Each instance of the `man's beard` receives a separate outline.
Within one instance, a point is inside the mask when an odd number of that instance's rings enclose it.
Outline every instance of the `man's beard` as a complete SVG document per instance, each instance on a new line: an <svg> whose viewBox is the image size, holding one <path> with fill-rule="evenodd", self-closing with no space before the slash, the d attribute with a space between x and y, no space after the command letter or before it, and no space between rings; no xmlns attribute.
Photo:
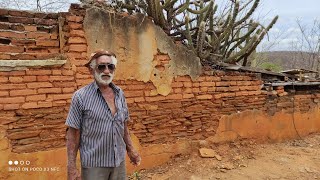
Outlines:
<svg viewBox="0 0 320 180"><path fill-rule="evenodd" d="M114 75L110 73L108 74L103 73L103 72L99 74L97 71L95 71L94 76L96 81L101 84L106 85L108 85L112 82L113 78ZM109 80L105 80L101 77L106 76L110 77L107 79Z"/></svg>

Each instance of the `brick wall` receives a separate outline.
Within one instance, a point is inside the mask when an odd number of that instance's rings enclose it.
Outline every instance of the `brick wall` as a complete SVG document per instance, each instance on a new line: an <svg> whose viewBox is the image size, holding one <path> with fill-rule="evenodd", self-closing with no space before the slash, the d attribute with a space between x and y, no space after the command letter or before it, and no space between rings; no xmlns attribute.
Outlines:
<svg viewBox="0 0 320 180"><path fill-rule="evenodd" d="M11 10L4 9L0 9L0 59L25 59L29 60L55 57L56 55L60 53L59 44L59 31L58 20L59 14L48 14L32 12Z"/></svg>
<svg viewBox="0 0 320 180"><path fill-rule="evenodd" d="M65 128L64 123L72 94L77 88L75 72L77 70L69 63L61 67L54 67L31 68L21 71L4 71L0 72L0 114L2 127L6 130L6 136L10 142L10 147L13 152L25 152L47 150L53 148L65 146ZM69 44L64 40L69 37L69 30L72 25L68 25L74 21L65 15L68 13L48 14L34 12L0 9L0 58L2 61L9 60L42 60L60 57L65 52L65 48ZM62 23L59 27L59 18L62 18ZM60 43L61 37L64 41Z"/></svg>
<svg viewBox="0 0 320 180"><path fill-rule="evenodd" d="M87 44L83 27L84 13L83 9L79 9L75 6L69 13L48 14L0 9L0 59L7 60L24 59L33 60L49 58L64 54L68 58L68 62L62 67L50 67L18 71L0 72L0 122L10 143L9 147L4 147L18 153L47 150L65 146L65 128L64 124L73 92L80 87L93 81L87 69L83 66L87 61ZM151 82L144 82L133 80L115 80L116 84L124 89L131 115L130 129L140 140L142 144L173 142L181 138L194 139L202 139L215 134L221 116L253 109L262 110L271 115L283 110L289 113L296 112L304 113L319 104L320 96L319 91L287 93L280 87L273 91L268 92L261 90L262 84L259 74L249 73L214 71L206 71L197 79L192 81L189 76L182 76L174 78L171 85L172 89L171 93L166 96L158 95L156 88ZM162 54L158 54L155 59L158 65L154 68L161 70L170 60L169 56Z"/></svg>

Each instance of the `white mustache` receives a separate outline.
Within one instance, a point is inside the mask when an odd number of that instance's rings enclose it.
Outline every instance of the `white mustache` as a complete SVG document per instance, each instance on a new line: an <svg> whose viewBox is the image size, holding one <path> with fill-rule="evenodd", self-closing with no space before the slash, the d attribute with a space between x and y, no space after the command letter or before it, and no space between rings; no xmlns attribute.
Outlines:
<svg viewBox="0 0 320 180"><path fill-rule="evenodd" d="M106 74L102 72L100 73L99 74L96 70L95 74L95 78L99 83L107 85L111 83L113 79L113 75L114 76L112 73ZM103 76L107 76L110 78L107 80L103 80Z"/></svg>

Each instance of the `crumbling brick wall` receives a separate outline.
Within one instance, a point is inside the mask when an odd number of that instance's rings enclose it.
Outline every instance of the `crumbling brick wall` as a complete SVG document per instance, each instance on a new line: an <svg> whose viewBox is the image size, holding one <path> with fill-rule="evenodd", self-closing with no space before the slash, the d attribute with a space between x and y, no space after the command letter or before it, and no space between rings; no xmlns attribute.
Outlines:
<svg viewBox="0 0 320 180"><path fill-rule="evenodd" d="M67 63L58 67L54 66L35 68L29 68L25 70L0 72L0 109L1 137L7 137L10 145L1 145L0 149L10 149L17 153L47 150L65 146L65 128L64 124L72 94L75 90L84 85L90 83L92 79L86 67L82 66L87 62L88 49L83 25L85 10L74 6L68 13L48 14L0 9L0 60L38 60L52 58L62 55L67 56ZM166 96L159 95L153 83L134 80L115 80L116 84L124 89L131 115L130 129L139 139L142 144L173 142L180 138L197 139L203 139L216 133L220 118L224 115L228 115L254 109L263 110L267 115L284 110L290 113L294 111L304 113L319 105L320 95L319 90L311 91L306 95L302 92L283 94L283 89L279 88L274 93L261 90L263 83L260 78L259 74L229 71L210 70L205 72L194 81L188 76L178 76L173 79L171 92ZM168 55L158 53L154 59L159 65L155 67L161 72L161 67L172 61Z"/></svg>

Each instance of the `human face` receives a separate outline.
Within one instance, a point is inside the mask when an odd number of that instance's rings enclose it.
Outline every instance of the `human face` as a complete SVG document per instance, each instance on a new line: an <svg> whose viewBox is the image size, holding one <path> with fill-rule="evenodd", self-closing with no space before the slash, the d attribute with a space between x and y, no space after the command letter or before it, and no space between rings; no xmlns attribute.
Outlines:
<svg viewBox="0 0 320 180"><path fill-rule="evenodd" d="M96 59L96 66L94 69L94 77L97 82L103 85L108 85L112 82L114 74L115 68L115 67L110 56L107 56L103 55Z"/></svg>

